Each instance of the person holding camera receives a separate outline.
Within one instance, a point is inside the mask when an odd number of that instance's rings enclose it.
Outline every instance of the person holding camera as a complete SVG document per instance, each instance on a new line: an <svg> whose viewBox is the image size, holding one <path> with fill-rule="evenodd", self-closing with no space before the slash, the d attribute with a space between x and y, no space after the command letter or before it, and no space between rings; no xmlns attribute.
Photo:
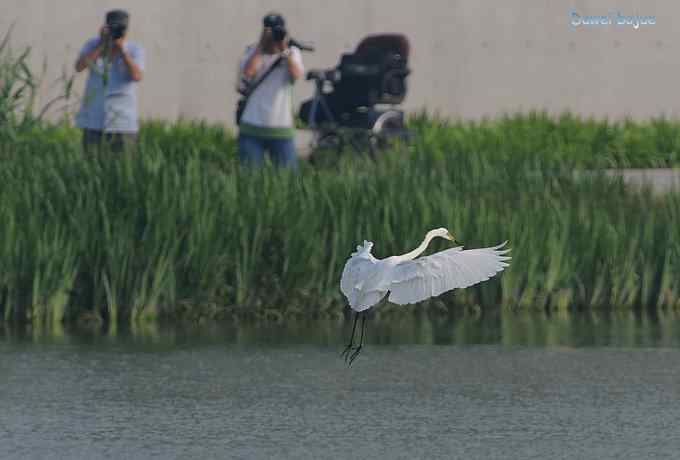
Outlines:
<svg viewBox="0 0 680 460"><path fill-rule="evenodd" d="M105 23L100 30L99 36L89 39L80 51L75 67L77 73L89 68L85 92L81 107L76 117L76 123L83 131L83 147L87 153L106 145L113 153L134 149L138 130L138 122L136 92L137 83L142 80L144 65L144 53L142 48L126 39L129 23L129 14L122 10L113 10L106 14Z"/></svg>
<svg viewBox="0 0 680 460"><path fill-rule="evenodd" d="M281 14L271 13L263 17L263 29L258 43L247 48L239 63L239 75L237 90L244 96L241 100L237 112L237 122L239 127L238 146L240 159L244 164L259 165L263 163L264 151L268 151L275 165L293 168L297 168L297 158L294 141L292 86L297 79L304 75L304 69L300 49L291 42L285 27L285 22Z"/></svg>

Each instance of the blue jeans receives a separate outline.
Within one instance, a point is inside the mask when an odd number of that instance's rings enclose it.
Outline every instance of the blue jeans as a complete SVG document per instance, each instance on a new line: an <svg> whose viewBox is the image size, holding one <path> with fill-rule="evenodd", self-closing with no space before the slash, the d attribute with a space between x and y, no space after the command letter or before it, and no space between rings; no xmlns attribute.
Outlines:
<svg viewBox="0 0 680 460"><path fill-rule="evenodd" d="M267 150L274 164L281 167L287 167L293 169L297 169L297 155L293 138L275 138L259 137L247 134L240 133L238 139L239 158L242 163L251 166L261 166L264 161L264 151Z"/></svg>

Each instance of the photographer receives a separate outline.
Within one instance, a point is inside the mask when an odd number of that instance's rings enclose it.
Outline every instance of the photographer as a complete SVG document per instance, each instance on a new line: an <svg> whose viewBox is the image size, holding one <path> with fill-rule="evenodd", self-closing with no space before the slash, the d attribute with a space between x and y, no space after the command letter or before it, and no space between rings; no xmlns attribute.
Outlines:
<svg viewBox="0 0 680 460"><path fill-rule="evenodd" d="M105 25L101 27L99 36L89 39L82 48L75 66L77 73L89 68L85 92L81 107L76 119L77 126L83 129L83 148L88 152L99 148L105 144L112 151L117 152L134 149L138 128L136 85L141 80L144 67L144 53L142 48L126 40L129 23L129 14L122 10L113 10L106 14Z"/></svg>
<svg viewBox="0 0 680 460"><path fill-rule="evenodd" d="M263 17L263 29L258 43L247 48L240 62L238 91L245 96L242 114L238 122L239 128L238 146L240 159L243 163L259 165L263 164L263 154L266 149L276 165L297 168L297 156L295 151L292 100L292 88L294 81L304 75L304 70L300 50L297 46L289 46L289 38L283 17L275 12Z"/></svg>

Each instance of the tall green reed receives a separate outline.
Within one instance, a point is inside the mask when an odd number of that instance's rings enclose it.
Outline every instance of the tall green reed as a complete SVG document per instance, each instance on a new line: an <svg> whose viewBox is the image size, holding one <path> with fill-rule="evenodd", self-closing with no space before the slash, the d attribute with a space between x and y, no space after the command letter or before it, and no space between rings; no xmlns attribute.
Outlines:
<svg viewBox="0 0 680 460"><path fill-rule="evenodd" d="M577 307L670 308L680 307L680 239L674 231L680 217L680 197L675 193L661 197L629 190L620 181L600 176L575 178L573 169L609 166L645 166L677 164L680 123L662 118L647 122L582 120L568 113L554 118L539 112L478 121L448 121L421 114L408 122L415 134L412 142L374 162L361 158L346 158L333 168L303 168L299 174L272 169L243 170L237 165L235 139L224 127L186 120L175 123L152 121L143 124L136 156L87 156L80 150L77 131L65 123L24 122L12 119L12 135L0 137L0 265L0 310L2 318L50 325L91 314L112 324L181 316L193 319L234 315L273 316L342 316L344 303L337 287L345 259L364 238L375 241L374 254L379 257L406 252L416 246L430 227L447 226L470 248L510 240L513 263L501 276L476 287L451 293L427 303L436 309L494 307L557 310ZM391 315L397 308L383 308L377 314ZM437 241L430 251L446 248L446 243Z"/></svg>
<svg viewBox="0 0 680 460"><path fill-rule="evenodd" d="M57 81L59 85L59 92L42 103L42 107L38 108L39 95L47 68L47 60L43 61L41 74L36 74L31 68L30 63L31 47L25 47L18 53L12 49L11 44L12 26L0 40L0 139L12 141L17 141L20 135L24 138L29 137L36 129L44 127L42 123L47 115L57 109L64 114L72 95L74 77L64 71Z"/></svg>

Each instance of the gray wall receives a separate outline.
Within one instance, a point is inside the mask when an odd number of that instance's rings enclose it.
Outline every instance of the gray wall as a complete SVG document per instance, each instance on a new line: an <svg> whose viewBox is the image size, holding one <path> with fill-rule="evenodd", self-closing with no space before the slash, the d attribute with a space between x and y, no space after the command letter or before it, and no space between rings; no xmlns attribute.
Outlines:
<svg viewBox="0 0 680 460"><path fill-rule="evenodd" d="M555 112L568 109L584 115L643 118L662 114L680 116L680 101L676 88L680 75L679 43L680 1L545 0L345 0L197 0L193 1L169 0L0 0L0 32L4 32L12 22L16 23L13 38L14 49L26 44L33 46L36 69L46 56L50 70L45 82L53 81L65 67L69 72L82 42L96 33L106 10L116 7L126 8L132 13L131 37L147 50L147 72L140 89L140 109L143 115L164 118L191 117L231 123L235 99L236 63L246 44L258 38L261 16L271 9L283 12L295 37L316 42L317 53L304 55L306 68L333 66L341 53L353 49L361 37L371 33L396 31L406 33L412 45L410 88L405 107L409 110L426 108L446 116L474 118L511 111L539 108ZM628 15L656 15L657 24L636 29L614 25L572 27L570 14L573 9L582 15L603 15L616 10ZM296 87L297 100L310 96L313 86L302 80ZM78 77L77 89L82 89L85 74Z"/></svg>

